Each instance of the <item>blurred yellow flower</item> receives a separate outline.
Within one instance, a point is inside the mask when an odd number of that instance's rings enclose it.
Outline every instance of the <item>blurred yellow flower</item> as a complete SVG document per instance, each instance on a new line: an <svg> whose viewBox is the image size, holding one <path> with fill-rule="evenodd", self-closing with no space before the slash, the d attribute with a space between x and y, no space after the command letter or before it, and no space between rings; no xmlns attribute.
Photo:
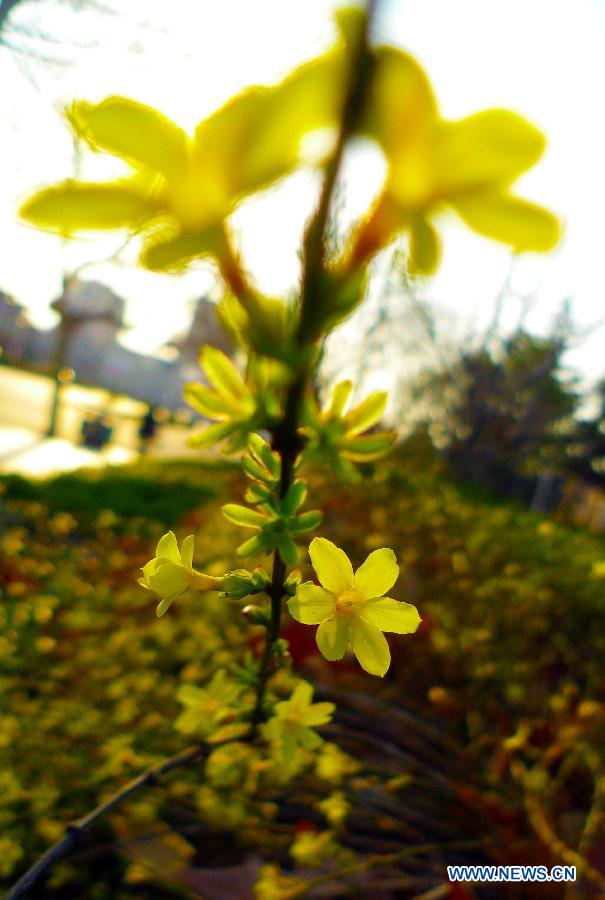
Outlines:
<svg viewBox="0 0 605 900"><path fill-rule="evenodd" d="M410 270L422 273L434 272L439 262L439 239L430 218L444 208L452 208L470 228L482 235L510 246L516 251L548 251L558 243L560 228L557 218L547 210L510 193L511 184L542 157L546 141L541 132L522 117L510 111L498 109L486 110L457 121L446 121L439 116L435 98L427 75L411 56L393 47L381 47L376 50L374 76L370 89L366 132L378 142L386 156L388 170L383 190L374 208L355 236L352 258L353 265L370 256L404 230L410 234Z"/></svg>
<svg viewBox="0 0 605 900"><path fill-rule="evenodd" d="M300 585L295 596L287 604L293 618L304 624L319 624L316 637L318 648L327 660L340 660L350 644L361 666L369 673L382 677L388 669L391 660L388 644L382 631L404 634L416 632L421 619L413 605L382 596L395 584L399 571L394 552L386 547L373 551L355 574L348 556L328 539L316 538L310 543L309 554L322 587L309 582Z"/></svg>
<svg viewBox="0 0 605 900"><path fill-rule="evenodd" d="M263 735L271 741L278 742L282 745L283 755L287 758L291 757L298 745L308 749L315 749L322 743L322 739L313 729L317 726L327 723L331 720L335 707L331 702L312 703L313 686L306 682L301 682L294 690L289 700L276 703L274 716L263 726Z"/></svg>
<svg viewBox="0 0 605 900"><path fill-rule="evenodd" d="M194 545L194 535L185 538L180 550L174 533L170 531L160 539L156 549L156 556L142 568L143 576L137 582L143 587L158 594L162 599L157 608L157 617L162 616L170 606L175 598L190 588L201 590L221 590L222 578L212 576L196 571L192 564Z"/></svg>

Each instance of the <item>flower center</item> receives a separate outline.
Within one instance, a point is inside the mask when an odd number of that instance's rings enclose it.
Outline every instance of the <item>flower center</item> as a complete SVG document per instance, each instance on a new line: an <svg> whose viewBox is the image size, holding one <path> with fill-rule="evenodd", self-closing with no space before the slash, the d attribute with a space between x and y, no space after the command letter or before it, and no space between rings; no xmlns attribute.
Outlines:
<svg viewBox="0 0 605 900"><path fill-rule="evenodd" d="M364 599L361 593L357 589L352 588L341 593L336 600L336 606L337 612L344 613L349 612L353 612L354 608L360 605Z"/></svg>

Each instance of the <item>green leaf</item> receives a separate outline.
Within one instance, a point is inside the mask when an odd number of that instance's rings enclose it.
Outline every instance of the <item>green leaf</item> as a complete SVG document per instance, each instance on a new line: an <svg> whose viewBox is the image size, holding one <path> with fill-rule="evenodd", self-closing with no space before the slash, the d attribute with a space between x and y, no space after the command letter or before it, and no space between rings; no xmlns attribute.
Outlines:
<svg viewBox="0 0 605 900"><path fill-rule="evenodd" d="M96 105L80 100L66 111L74 132L86 139L93 147L104 150L123 158L137 166L144 166L161 173L168 178L181 174L187 168L187 150L188 138L184 131L154 108L120 96L111 96Z"/></svg>
<svg viewBox="0 0 605 900"><path fill-rule="evenodd" d="M438 266L440 258L440 246L438 234L430 222L420 214L412 217L410 225L410 250L408 267L411 274L429 275L435 272Z"/></svg>
<svg viewBox="0 0 605 900"><path fill-rule="evenodd" d="M273 480L270 473L266 468L266 467L258 463L250 454L245 454L242 459L242 466L246 474L249 478L257 480L264 483L272 483L274 479Z"/></svg>
<svg viewBox="0 0 605 900"><path fill-rule="evenodd" d="M253 432L248 436L248 445L250 450L260 463L264 465L273 478L278 478L280 474L280 470L281 466L279 456L271 448L268 442L264 440L261 436Z"/></svg>
<svg viewBox="0 0 605 900"><path fill-rule="evenodd" d="M279 554L282 560L286 565L295 566L298 560L298 556L296 546L293 540L289 534L285 533L286 534L280 534L277 539Z"/></svg>
<svg viewBox="0 0 605 900"><path fill-rule="evenodd" d="M341 418L346 407L353 388L353 383L348 379L337 384L333 390L329 412L332 418Z"/></svg>
<svg viewBox="0 0 605 900"><path fill-rule="evenodd" d="M261 513L238 504L227 504L222 507L223 515L230 521L238 525L245 527L261 528L270 521L269 517Z"/></svg>
<svg viewBox="0 0 605 900"><path fill-rule="evenodd" d="M381 458L389 452L396 440L396 435L392 432L381 432L370 435L357 437L347 441L343 441L341 447L342 456L346 459L359 462L367 462Z"/></svg>
<svg viewBox="0 0 605 900"><path fill-rule="evenodd" d="M229 421L214 424L205 429L200 432L195 433L187 438L187 444L191 447L199 449L211 446L219 442L231 434L237 429L238 423Z"/></svg>
<svg viewBox="0 0 605 900"><path fill-rule="evenodd" d="M229 358L220 349L207 345L201 348L199 363L209 381L221 396L231 401L244 399L249 397L249 391L239 373Z"/></svg>
<svg viewBox="0 0 605 900"><path fill-rule="evenodd" d="M183 390L183 398L187 404L206 417L219 420L241 416L245 410L240 403L221 396L208 387L197 383L188 383Z"/></svg>
<svg viewBox="0 0 605 900"><path fill-rule="evenodd" d="M343 418L343 423L345 427L347 436L354 436L369 428L378 422L382 415L386 406L388 396L388 392L375 392L370 395Z"/></svg>
<svg viewBox="0 0 605 900"><path fill-rule="evenodd" d="M70 180L44 189L29 198L21 207L19 213L22 218L38 227L57 231L69 236L73 231L124 228L135 229L158 212L153 201L127 183L82 183Z"/></svg>
<svg viewBox="0 0 605 900"><path fill-rule="evenodd" d="M261 534L257 534L243 543L238 547L236 552L238 556L245 557L257 554L267 550L265 536Z"/></svg>
<svg viewBox="0 0 605 900"><path fill-rule="evenodd" d="M286 517L297 511L304 502L306 498L308 490L306 481L302 479L297 479L292 484L280 504L282 512Z"/></svg>
<svg viewBox="0 0 605 900"><path fill-rule="evenodd" d="M295 534L307 532L316 528L321 522L323 518L322 512L318 510L312 510L304 513L290 521L290 531Z"/></svg>

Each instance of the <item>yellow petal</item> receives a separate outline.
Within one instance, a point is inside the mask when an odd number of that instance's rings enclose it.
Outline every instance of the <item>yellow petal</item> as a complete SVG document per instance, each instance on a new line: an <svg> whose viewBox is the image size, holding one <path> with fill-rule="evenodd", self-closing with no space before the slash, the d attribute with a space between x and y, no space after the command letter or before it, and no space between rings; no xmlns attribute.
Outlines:
<svg viewBox="0 0 605 900"><path fill-rule="evenodd" d="M350 623L350 638L353 651L363 669L370 674L383 677L388 669L391 657L388 644L382 632L359 617L355 617Z"/></svg>
<svg viewBox="0 0 605 900"><path fill-rule="evenodd" d="M167 597L171 595L177 595L184 592L189 586L191 575L189 571L183 566L175 563L169 560L161 560L155 573L150 576L149 581L151 590L163 597Z"/></svg>
<svg viewBox="0 0 605 900"><path fill-rule="evenodd" d="M518 252L526 251L547 252L557 244L560 236L560 225L558 219L546 209L506 193L479 193L456 199L453 203L454 208L468 226L482 235L509 245Z"/></svg>
<svg viewBox="0 0 605 900"><path fill-rule="evenodd" d="M309 582L299 585L295 596L288 601L288 608L292 617L303 624L318 624L333 614L335 609L335 599L334 594Z"/></svg>
<svg viewBox="0 0 605 900"><path fill-rule="evenodd" d="M190 570L192 567L194 544L194 535L190 535L184 539L181 551L181 563Z"/></svg>
<svg viewBox="0 0 605 900"><path fill-rule="evenodd" d="M96 105L83 101L75 103L67 113L73 128L94 146L126 159L136 165L141 165L162 173L168 178L182 172L187 164L187 136L179 127L153 108L121 96L111 96Z"/></svg>
<svg viewBox="0 0 605 900"><path fill-rule="evenodd" d="M152 271L173 271L183 268L194 259L215 253L221 238L221 233L218 227L212 225L204 229L197 231L186 231L180 234L166 233L160 230L159 234L155 234L143 245L140 255L140 262L146 268Z"/></svg>
<svg viewBox="0 0 605 900"><path fill-rule="evenodd" d="M330 702L322 702L314 704L306 711L302 720L302 724L309 727L316 727L330 722L335 709L335 704Z"/></svg>
<svg viewBox="0 0 605 900"><path fill-rule="evenodd" d="M340 618L330 618L325 620L320 624L316 634L316 639L317 645L324 658L331 661L342 659L349 643L349 625Z"/></svg>
<svg viewBox="0 0 605 900"><path fill-rule="evenodd" d="M406 53L392 47L380 47L375 53L375 69L368 103L365 130L380 143L391 164L406 157L412 148L424 145L433 128L437 113L435 99L427 76L414 59Z"/></svg>
<svg viewBox="0 0 605 900"><path fill-rule="evenodd" d="M459 121L441 123L437 132L434 165L435 193L444 198L451 198L469 190L490 190L507 185L537 162L545 149L545 138L541 132L521 116L507 110L486 110Z"/></svg>
<svg viewBox="0 0 605 900"><path fill-rule="evenodd" d="M69 235L75 231L97 230L121 228L137 228L157 212L154 202L128 183L81 183L69 180L39 191L22 205L19 212L22 218L38 227Z"/></svg>
<svg viewBox="0 0 605 900"><path fill-rule="evenodd" d="M367 622L382 631L400 634L414 633L417 629L421 620L416 607L411 604L397 601L387 597L380 597L366 602L359 610L359 615Z"/></svg>
<svg viewBox="0 0 605 900"><path fill-rule="evenodd" d="M399 568L394 551L385 547L372 552L358 569L354 577L354 587L367 599L380 597L393 586L399 576Z"/></svg>
<svg viewBox="0 0 605 900"><path fill-rule="evenodd" d="M156 558L166 558L176 563L181 563L181 558L176 537L173 531L170 531L164 535L157 544L156 553Z"/></svg>
<svg viewBox="0 0 605 900"><path fill-rule="evenodd" d="M325 538L314 538L309 547L309 555L320 582L325 589L337 595L353 586L353 569L350 561L344 551Z"/></svg>
<svg viewBox="0 0 605 900"><path fill-rule="evenodd" d="M193 150L195 167L210 190L212 180L220 182L226 202L232 205L243 196L262 189L294 170L299 163L305 136L311 132L336 123L342 89L343 56L333 52L302 66L275 87L253 87L233 98L198 126L195 133Z"/></svg>

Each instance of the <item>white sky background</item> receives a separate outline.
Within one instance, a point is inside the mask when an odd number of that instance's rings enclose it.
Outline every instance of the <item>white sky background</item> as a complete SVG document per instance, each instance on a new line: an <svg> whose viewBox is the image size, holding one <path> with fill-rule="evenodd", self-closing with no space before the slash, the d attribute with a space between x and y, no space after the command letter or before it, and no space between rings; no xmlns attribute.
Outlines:
<svg viewBox="0 0 605 900"><path fill-rule="evenodd" d="M334 0L128 0L115 15L75 11L66 3L44 0L23 6L13 21L90 47L40 45L44 53L72 59L74 64L54 69L28 63L40 87L36 92L18 66L16 54L0 51L0 286L27 306L35 323L46 326L54 320L47 304L58 293L62 271L80 263L108 256L117 245L115 236L67 244L16 222L15 206L33 188L74 174L71 136L59 113L63 105L76 97L97 100L116 92L154 105L189 129L237 90L249 84L276 81L298 63L319 53L332 43ZM527 256L516 266L515 285L521 290L538 289L538 300L527 321L536 331L546 327L564 297L572 296L575 321L585 326L605 316L605 271L602 261L604 241L605 160L605 0L383 0L378 37L406 48L426 67L445 117L457 118L487 107L502 106L521 112L546 132L550 146L543 160L519 182L519 192L555 210L565 221L565 238L560 248L548 257ZM267 292L283 292L297 283L297 250L303 222L314 204L314 180L303 172L258 201L248 203L235 217L247 263ZM89 268L84 276L103 280L128 299L128 345L149 353L187 325L190 310L187 301L212 286L212 272L204 264L181 278L146 273L133 267L102 264ZM509 264L509 253L450 220L444 227L445 253L439 274L422 288L425 295L473 320L486 321ZM360 211L378 185L381 170L371 155L352 162L348 199ZM605 329L596 332L569 360L590 377L603 376ZM109 157L86 155L81 174L95 178L113 175L115 164ZM518 308L512 300L507 313L513 320Z"/></svg>

